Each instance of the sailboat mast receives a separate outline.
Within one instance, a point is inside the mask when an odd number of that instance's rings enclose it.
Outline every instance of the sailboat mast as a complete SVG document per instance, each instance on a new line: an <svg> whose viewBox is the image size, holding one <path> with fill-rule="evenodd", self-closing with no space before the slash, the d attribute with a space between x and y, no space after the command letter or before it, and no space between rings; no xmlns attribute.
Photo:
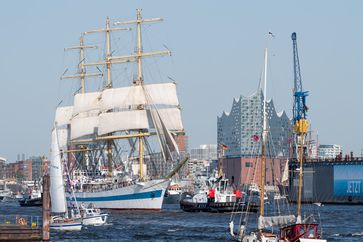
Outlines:
<svg viewBox="0 0 363 242"><path fill-rule="evenodd" d="M143 83L142 76L142 54L141 37L141 9L137 9L137 38L138 42L137 51L137 57L138 75L137 84L140 85L144 84Z"/></svg>
<svg viewBox="0 0 363 242"><path fill-rule="evenodd" d="M300 223L301 221L301 200L302 190L303 172L303 168L302 170L303 162L303 149L304 139L304 135L301 135L300 138L299 156L299 175L298 192L298 201L297 222Z"/></svg>
<svg viewBox="0 0 363 242"><path fill-rule="evenodd" d="M265 51L264 60L264 82L263 113L263 124L262 139L261 160L261 171L260 192L260 214L259 221L260 219L259 225L262 222L264 214L264 203L265 183L265 163L266 157L265 152L266 154L266 147L265 149L266 143L267 130L266 99L267 79L267 57L268 51L266 47Z"/></svg>

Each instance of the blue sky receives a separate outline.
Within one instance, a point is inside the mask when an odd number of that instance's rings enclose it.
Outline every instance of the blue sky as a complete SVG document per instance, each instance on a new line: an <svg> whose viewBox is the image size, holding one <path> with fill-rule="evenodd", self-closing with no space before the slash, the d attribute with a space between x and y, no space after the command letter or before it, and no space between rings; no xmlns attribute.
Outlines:
<svg viewBox="0 0 363 242"><path fill-rule="evenodd" d="M313 130L319 133L319 144L342 144L345 152L353 151L357 156L363 146L361 124L363 118L362 101L363 78L361 72L363 64L363 34L361 13L363 1L225 1L180 1L7 1L2 4L0 50L1 77L0 114L0 155L13 162L18 154L33 155L49 155L50 135L56 104L78 85L76 80L59 80L66 67L71 69L71 54L63 52L64 48L77 44L81 32L103 27L107 15L113 21L135 19L135 8L143 8L143 18L162 17L165 23L149 26L144 40L150 41L153 50L164 49L163 44L175 52L171 58L160 58L157 63L160 76L170 76L178 82L178 93L183 109L183 119L186 131L190 138L189 148L208 143L216 143L216 118L224 111L230 112L233 98L252 94L257 88L263 62L263 51L266 46L266 34L269 30L277 36L269 41L270 61L268 72L268 96L273 98L277 110L285 109L291 118L293 75L291 32L297 32L301 68L304 89L311 92L308 98L309 116Z"/></svg>

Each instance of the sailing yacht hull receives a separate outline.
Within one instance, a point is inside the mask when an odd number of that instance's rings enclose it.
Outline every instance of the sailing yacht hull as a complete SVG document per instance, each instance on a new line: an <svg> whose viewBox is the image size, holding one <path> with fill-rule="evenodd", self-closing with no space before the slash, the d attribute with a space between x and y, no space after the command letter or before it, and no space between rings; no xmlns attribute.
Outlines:
<svg viewBox="0 0 363 242"><path fill-rule="evenodd" d="M170 182L169 180L161 179L143 182L124 187L94 192L75 192L74 195L78 203L82 203L85 207L92 203L96 207L104 209L135 210L161 210L165 192ZM72 203L72 197L67 198L69 203Z"/></svg>
<svg viewBox="0 0 363 242"><path fill-rule="evenodd" d="M50 224L50 229L66 231L80 231L82 228L82 223L70 222L65 222L63 223L57 223Z"/></svg>

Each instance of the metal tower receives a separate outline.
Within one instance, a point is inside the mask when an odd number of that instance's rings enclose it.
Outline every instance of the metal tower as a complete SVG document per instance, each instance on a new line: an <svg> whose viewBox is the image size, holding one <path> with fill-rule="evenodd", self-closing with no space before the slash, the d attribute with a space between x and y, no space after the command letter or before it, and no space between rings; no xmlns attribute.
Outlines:
<svg viewBox="0 0 363 242"><path fill-rule="evenodd" d="M298 199L298 210L297 223L301 223L301 203L302 187L303 175L302 166L304 155L305 138L306 136L309 124L307 118L306 120L307 115L306 96L308 96L308 91L303 92L299 60L298 54L297 45L296 33L294 32L291 37L293 42L294 71L294 96L293 113L294 131L295 145L297 157L299 161L300 165L299 174Z"/></svg>

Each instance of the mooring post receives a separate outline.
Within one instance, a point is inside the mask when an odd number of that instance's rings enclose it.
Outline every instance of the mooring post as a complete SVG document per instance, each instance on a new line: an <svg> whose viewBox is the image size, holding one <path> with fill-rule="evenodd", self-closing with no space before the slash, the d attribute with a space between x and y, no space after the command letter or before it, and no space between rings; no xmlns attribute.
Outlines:
<svg viewBox="0 0 363 242"><path fill-rule="evenodd" d="M43 176L43 192L42 196L43 222L42 237L43 241L49 241L50 239L50 229L49 225L50 221L50 196L49 192L50 182L50 178L48 174L47 174Z"/></svg>

